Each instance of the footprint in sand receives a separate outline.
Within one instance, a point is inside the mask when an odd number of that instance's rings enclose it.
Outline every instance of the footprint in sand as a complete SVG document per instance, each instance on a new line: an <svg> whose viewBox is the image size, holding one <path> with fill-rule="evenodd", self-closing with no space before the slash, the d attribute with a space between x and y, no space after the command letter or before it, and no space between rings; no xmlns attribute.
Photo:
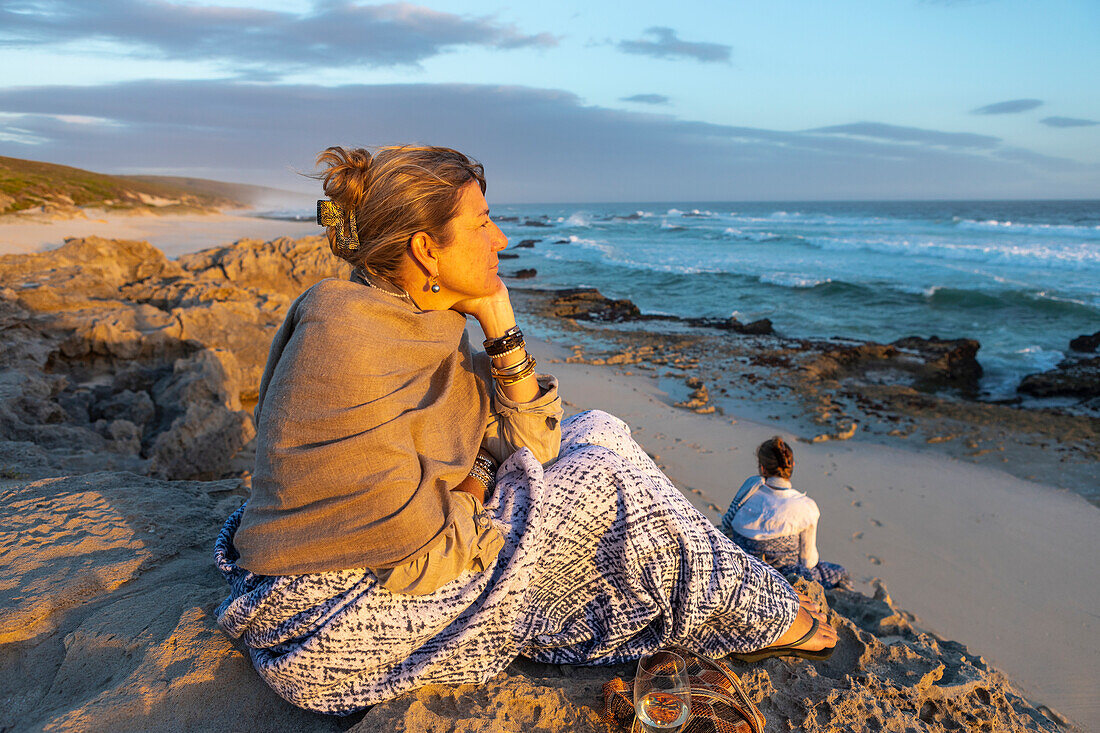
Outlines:
<svg viewBox="0 0 1100 733"><path fill-rule="evenodd" d="M845 488L846 489L851 492L854 492L855 490L852 486L848 485L846 485Z"/></svg>
<svg viewBox="0 0 1100 733"><path fill-rule="evenodd" d="M852 540L859 540L863 538L864 534L862 531L858 531L854 533L853 533L851 537Z"/></svg>
<svg viewBox="0 0 1100 733"><path fill-rule="evenodd" d="M867 555L869 562L874 565L882 565L882 560L875 556L871 555Z"/></svg>
<svg viewBox="0 0 1100 733"><path fill-rule="evenodd" d="M712 503L708 503L708 508L712 511L721 513L719 512L723 511L716 505Z"/></svg>
<svg viewBox="0 0 1100 733"><path fill-rule="evenodd" d="M701 490L694 488L690 488L691 492L697 495L703 495L703 493Z"/></svg>
<svg viewBox="0 0 1100 733"><path fill-rule="evenodd" d="M851 503L851 506L856 507L858 507L857 508L862 506L862 502L857 500Z"/></svg>
<svg viewBox="0 0 1100 733"><path fill-rule="evenodd" d="M876 527L880 527L884 526L882 522L876 519L870 519L871 523Z"/></svg>

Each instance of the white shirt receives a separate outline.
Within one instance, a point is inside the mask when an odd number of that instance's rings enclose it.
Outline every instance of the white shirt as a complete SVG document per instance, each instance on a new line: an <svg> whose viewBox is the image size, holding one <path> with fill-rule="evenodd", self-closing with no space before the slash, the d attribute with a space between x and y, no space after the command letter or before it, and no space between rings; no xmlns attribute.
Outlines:
<svg viewBox="0 0 1100 733"><path fill-rule="evenodd" d="M789 480L778 477L769 477L745 503L728 524L739 534L750 539L761 540L793 535L800 536L800 561L807 569L816 566L819 560L816 544L816 528L820 515L820 511L815 501L804 493L793 489ZM762 482L761 476L752 476L741 487Z"/></svg>

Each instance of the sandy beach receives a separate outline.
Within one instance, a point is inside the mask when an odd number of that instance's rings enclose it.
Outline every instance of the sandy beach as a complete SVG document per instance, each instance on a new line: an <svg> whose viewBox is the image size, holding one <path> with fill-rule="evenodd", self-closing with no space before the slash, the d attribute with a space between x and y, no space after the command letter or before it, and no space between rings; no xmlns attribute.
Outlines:
<svg viewBox="0 0 1100 733"><path fill-rule="evenodd" d="M88 210L72 218L19 215L0 216L0 254L15 254L39 251L58 247L66 238L95 236L107 238L149 241L171 257L244 238L256 238L267 240L282 236L300 237L316 234L318 229L313 221L300 222L257 218L243 213L220 213L204 215L167 213L159 214L144 210L133 212L107 212L100 210Z"/></svg>
<svg viewBox="0 0 1100 733"><path fill-rule="evenodd" d="M562 392L574 410L601 408L628 420L637 439L700 510L718 522L743 479L755 472L754 446L777 433L793 444L797 463L792 483L815 498L822 512L817 545L823 559L843 564L865 591L874 577L885 581L898 605L917 616L919 627L962 641L1020 684L1031 696L1093 729L1100 724L1096 685L1100 677L1100 622L1095 611L1100 603L1100 576L1094 544L1100 533L1100 511L1076 494L945 457L852 441L807 446L783 428L725 416L696 415L673 406L671 397L654 385L654 378L623 374L621 368L558 363L548 368L560 378Z"/></svg>
<svg viewBox="0 0 1100 733"><path fill-rule="evenodd" d="M545 370L558 376L568 412L602 408L629 422L635 437L701 511L717 522L743 479L755 471L753 448L776 433L789 439L795 450L794 487L807 491L822 508L818 545L822 558L847 566L861 591L873 595L876 578L884 581L895 604L911 614L916 628L959 641L1009 677L1035 706L1047 706L1087 730L1100 730L1100 614L1100 569L1095 541L1100 534L1100 508L1065 487L1061 477L1026 479L1005 467L964 460L945 452L909 449L902 443L860 439L805 442L808 415L762 421L758 404L740 413L735 396L722 401L722 409L706 414L675 406L685 395L669 392L672 381L652 365L575 363L576 343L566 336L532 346ZM89 217L45 223L0 222L0 254L39 252L59 245L69 236L145 240L172 257L246 238L261 239L318 234L313 224L256 220L239 216L114 216L103 219ZM26 484L19 474L34 477L54 475L47 466L30 470L9 452L4 458L4 491ZM239 501L243 493L222 480L220 488L194 489L218 512ZM179 529L199 548L212 540L216 527ZM247 371L242 360L239 392L227 398L231 412L248 399ZM55 691L49 700L60 711L78 703ZM36 655L14 646L4 653L11 669L19 668L12 655ZM102 470L138 470L139 461L120 461ZM201 719L202 700L192 699L193 715ZM266 307L274 321L282 299ZM205 589L211 605L218 595L217 589ZM74 561L73 572L95 566ZM265 698L264 709L279 710L278 705ZM34 637L6 635L6 642ZM237 662L237 675L249 672ZM66 646L79 640L70 633Z"/></svg>

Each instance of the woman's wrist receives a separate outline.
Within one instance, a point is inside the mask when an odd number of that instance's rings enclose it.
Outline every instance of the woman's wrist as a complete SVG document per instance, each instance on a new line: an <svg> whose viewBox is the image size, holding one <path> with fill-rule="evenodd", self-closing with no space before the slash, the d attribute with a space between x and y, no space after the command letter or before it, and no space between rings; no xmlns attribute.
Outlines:
<svg viewBox="0 0 1100 733"><path fill-rule="evenodd" d="M510 329L517 326L513 307L506 293L503 298L495 298L488 301L474 315L481 327L486 339L500 338Z"/></svg>

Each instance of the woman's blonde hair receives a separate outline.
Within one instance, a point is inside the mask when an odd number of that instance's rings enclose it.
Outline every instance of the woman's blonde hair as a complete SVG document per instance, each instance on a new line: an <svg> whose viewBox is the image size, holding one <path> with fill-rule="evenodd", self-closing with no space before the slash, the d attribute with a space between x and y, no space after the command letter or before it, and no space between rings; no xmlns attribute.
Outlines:
<svg viewBox="0 0 1100 733"><path fill-rule="evenodd" d="M375 148L374 153L362 148L329 147L317 156L317 165L326 168L315 176L322 181L325 194L346 212L354 212L355 232L359 245L353 248L342 245L336 227L328 227L327 232L332 252L355 266L391 280L397 276L403 256L412 237L418 232L426 232L443 245L450 239L448 224L457 212L460 188L475 180L484 194L486 187L483 165L457 151L442 147L401 145Z"/></svg>
<svg viewBox="0 0 1100 733"><path fill-rule="evenodd" d="M793 453L791 449L780 436L776 436L760 444L756 451L756 456L763 476L768 477L774 476L789 479L793 471L794 464Z"/></svg>

